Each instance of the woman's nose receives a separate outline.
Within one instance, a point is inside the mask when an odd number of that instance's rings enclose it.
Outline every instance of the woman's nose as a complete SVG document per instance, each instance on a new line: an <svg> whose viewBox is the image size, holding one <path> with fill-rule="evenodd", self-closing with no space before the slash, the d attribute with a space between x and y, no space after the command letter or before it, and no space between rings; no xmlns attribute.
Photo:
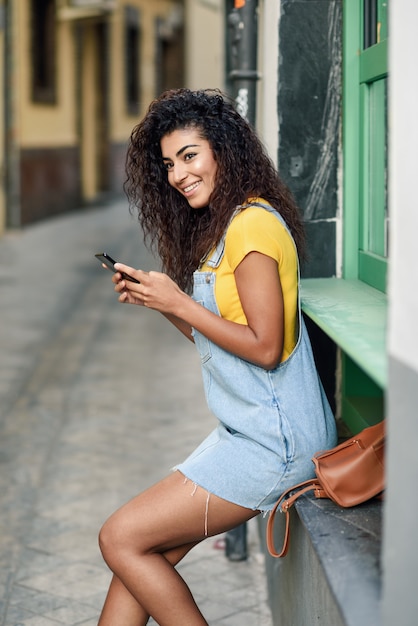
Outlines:
<svg viewBox="0 0 418 626"><path fill-rule="evenodd" d="M184 164L180 162L181 163L175 163L173 166L173 178L176 183L178 183L182 181L186 176L187 175Z"/></svg>

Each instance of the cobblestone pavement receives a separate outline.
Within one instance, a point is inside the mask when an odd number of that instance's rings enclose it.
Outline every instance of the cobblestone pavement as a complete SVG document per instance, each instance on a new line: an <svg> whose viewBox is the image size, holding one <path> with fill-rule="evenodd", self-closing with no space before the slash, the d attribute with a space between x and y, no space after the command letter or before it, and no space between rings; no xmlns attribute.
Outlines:
<svg viewBox="0 0 418 626"><path fill-rule="evenodd" d="M74 625L95 626L111 576L98 551L97 534L102 522L118 506L163 476L203 438L215 424L205 405L197 353L158 313L118 304L107 274L92 256L103 249L116 258L145 269L158 266L142 246L140 230L133 222L123 199L108 205L52 219L17 232L7 232L0 242L0 626L41 626ZM267 605L263 558L259 549L256 521L249 523L249 558L245 562L231 563L211 538L191 552L179 567L211 626L272 626Z"/></svg>

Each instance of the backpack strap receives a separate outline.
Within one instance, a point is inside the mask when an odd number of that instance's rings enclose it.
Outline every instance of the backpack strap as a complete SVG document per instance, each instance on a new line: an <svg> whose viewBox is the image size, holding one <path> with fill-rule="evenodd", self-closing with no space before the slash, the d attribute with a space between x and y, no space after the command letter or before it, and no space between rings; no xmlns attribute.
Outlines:
<svg viewBox="0 0 418 626"><path fill-rule="evenodd" d="M276 558L284 557L287 553L289 545L290 525L290 515L289 510L300 496L309 491L314 491L315 497L320 498L328 497L316 478L296 484L282 493L269 515L266 533L266 540L269 553ZM283 544L280 553L276 551L274 544L274 522L276 513L280 506L280 512L285 513L285 530Z"/></svg>

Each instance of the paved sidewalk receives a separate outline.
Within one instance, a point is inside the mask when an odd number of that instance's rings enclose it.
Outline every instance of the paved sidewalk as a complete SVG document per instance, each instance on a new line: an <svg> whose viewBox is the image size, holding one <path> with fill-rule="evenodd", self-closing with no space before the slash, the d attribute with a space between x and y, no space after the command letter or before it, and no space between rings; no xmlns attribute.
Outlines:
<svg viewBox="0 0 418 626"><path fill-rule="evenodd" d="M198 356L193 346L155 312L118 304L108 276L92 255L103 250L125 262L148 269L157 265L143 247L139 228L130 217L124 199L106 206L53 219L0 237L0 626L96 626L110 576L97 547L97 533L102 523L115 508L164 475L195 446L214 425L204 400ZM179 567L211 626L271 626L272 622L267 606L263 559L259 549L256 521L249 524L249 560L231 564L211 538L190 553Z"/></svg>

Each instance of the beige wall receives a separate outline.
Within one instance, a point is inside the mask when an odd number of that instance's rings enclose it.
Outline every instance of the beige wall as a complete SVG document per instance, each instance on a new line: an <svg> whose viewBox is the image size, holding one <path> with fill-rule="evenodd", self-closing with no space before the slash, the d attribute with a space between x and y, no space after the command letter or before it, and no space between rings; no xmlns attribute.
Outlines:
<svg viewBox="0 0 418 626"><path fill-rule="evenodd" d="M27 61L30 56L30 40L28 36L18 37L18 58L20 114L19 134L22 147L57 146L75 145L77 140L75 93L76 89L74 35L74 21L61 19L58 23L57 31L58 75L57 104L50 106L31 103L30 92L30 66ZM110 137L116 142L125 141L138 117L126 113L124 81L123 12L126 5L137 8L140 12L142 29L141 72L142 101L147 105L155 95L155 70L154 63L155 41L155 21L158 16L166 17L175 1L171 0L130 0L126 2L119 0L116 10L108 17L111 27L110 39L111 43L110 104ZM17 15L19 33L29 33L29 0L20 0ZM88 56L82 59L88 73L92 70L87 68L92 61ZM145 112L143 108L139 117Z"/></svg>
<svg viewBox="0 0 418 626"><path fill-rule="evenodd" d="M30 86L30 55L29 4L28 0L21 0L17 3L16 20L18 31L21 35L16 39L17 43L16 56L17 62L16 69L19 76L19 142L22 148L28 148L44 146L59 147L74 145L77 141L74 94L75 90L75 74L74 65L75 57L71 21L61 21L57 23L57 102L53 105L36 104L31 101Z"/></svg>
<svg viewBox="0 0 418 626"><path fill-rule="evenodd" d="M112 87L110 96L111 100L111 129L112 139L116 142L122 142L127 141L134 125L142 118L150 102L155 96L156 87L155 80L156 73L155 62L155 50L156 40L155 23L158 16L165 18L169 15L173 5L177 4L175 0L130 0L126 2L120 0L118 8L111 18L113 42L111 68L111 79ZM140 12L141 20L142 45L141 54L141 85L142 95L141 99L142 107L138 115L129 115L126 111L124 94L125 90L124 82L123 13L125 5L137 8Z"/></svg>
<svg viewBox="0 0 418 626"><path fill-rule="evenodd" d="M222 0L185 0L186 12L186 78L187 86L192 89L209 88L224 88L224 9Z"/></svg>
<svg viewBox="0 0 418 626"><path fill-rule="evenodd" d="M257 86L257 117L256 124L260 135L273 161L277 167L278 153L279 119L277 109L278 75L279 70L278 61L278 54L272 54L273 50L278 50L278 42L280 11L280 0L260 0L259 5L258 38L258 70L260 77Z"/></svg>

